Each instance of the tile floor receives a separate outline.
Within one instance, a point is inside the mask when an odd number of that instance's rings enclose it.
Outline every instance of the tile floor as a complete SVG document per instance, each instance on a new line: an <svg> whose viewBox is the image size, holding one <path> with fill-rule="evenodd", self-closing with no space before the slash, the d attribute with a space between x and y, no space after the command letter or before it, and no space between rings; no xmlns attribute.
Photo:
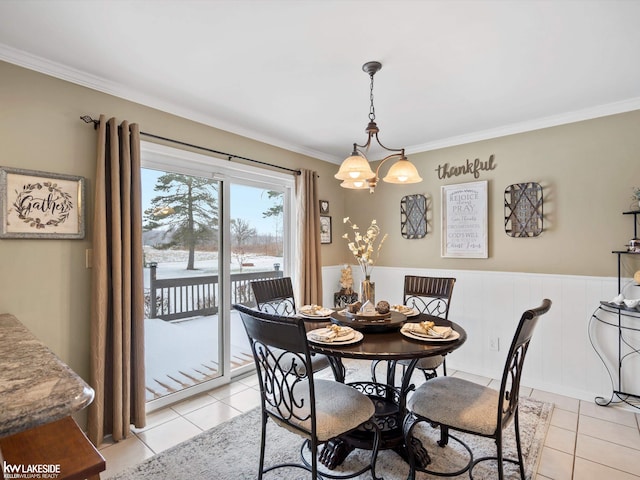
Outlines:
<svg viewBox="0 0 640 480"><path fill-rule="evenodd" d="M521 394L554 403L555 407L534 480L623 480L640 479L640 414L614 407L600 407L591 402L587 402L542 391L524 388ZM135 431L130 438L115 444L105 444L100 450L106 460L107 469L100 477L105 479L128 466L133 465L222 422L259 406L259 389L256 375L233 382L228 385L149 414L146 428ZM486 385L498 385L498 381L461 372L449 373Z"/></svg>

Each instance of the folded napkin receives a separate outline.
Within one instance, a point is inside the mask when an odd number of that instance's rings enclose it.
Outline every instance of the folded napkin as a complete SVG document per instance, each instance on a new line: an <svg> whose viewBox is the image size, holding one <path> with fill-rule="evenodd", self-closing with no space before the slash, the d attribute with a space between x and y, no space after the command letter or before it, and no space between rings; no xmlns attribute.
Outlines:
<svg viewBox="0 0 640 480"><path fill-rule="evenodd" d="M435 326L433 322L422 322L418 323L406 323L403 325L403 329L410 332L415 334L432 338L446 338L452 334L453 330L449 327L439 326Z"/></svg>
<svg viewBox="0 0 640 480"><path fill-rule="evenodd" d="M336 325L331 325L331 326L310 331L307 335L310 340L326 343L330 343L334 341L346 340L353 335L353 329L349 327L344 327Z"/></svg>

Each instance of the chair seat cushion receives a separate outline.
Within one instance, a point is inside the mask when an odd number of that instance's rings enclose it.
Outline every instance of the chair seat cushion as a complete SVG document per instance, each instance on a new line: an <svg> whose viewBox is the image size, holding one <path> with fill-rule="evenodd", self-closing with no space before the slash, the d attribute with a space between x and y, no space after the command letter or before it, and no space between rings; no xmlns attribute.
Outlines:
<svg viewBox="0 0 640 480"><path fill-rule="evenodd" d="M456 377L437 377L422 384L409 399L407 403L408 409L418 415L436 423L447 425L454 428L491 436L496 433L499 395L499 391Z"/></svg>
<svg viewBox="0 0 640 480"><path fill-rule="evenodd" d="M434 356L426 357L419 359L415 367L416 369L427 370L434 370L441 365L444 361L444 356L440 355L436 355ZM412 360L399 360L398 363L402 365L409 365Z"/></svg>
<svg viewBox="0 0 640 480"><path fill-rule="evenodd" d="M316 403L316 433L319 441L323 442L354 429L371 418L375 412L375 407L372 401L365 395L354 388L335 381L329 380L314 379ZM295 391L296 403L302 407L296 409L296 416L288 419L288 422L303 430L309 435L311 431L311 422L309 405L308 382L304 381L296 385ZM286 428L286 424L282 422L276 422ZM271 412L278 414L272 408L268 407ZM295 433L301 434L301 432L291 429Z"/></svg>

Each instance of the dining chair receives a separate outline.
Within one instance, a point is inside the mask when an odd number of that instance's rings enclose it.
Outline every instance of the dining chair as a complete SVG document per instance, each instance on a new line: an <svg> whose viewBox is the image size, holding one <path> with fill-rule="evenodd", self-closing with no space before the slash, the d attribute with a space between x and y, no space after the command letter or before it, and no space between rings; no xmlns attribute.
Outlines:
<svg viewBox="0 0 640 480"><path fill-rule="evenodd" d="M292 283L290 277L282 277L263 280L258 280L250 282L251 287L257 305L257 309L263 312L279 315L293 316L296 312L296 307Z"/></svg>
<svg viewBox="0 0 640 480"><path fill-rule="evenodd" d="M280 316L257 311L241 305L233 305L241 317L250 343L259 379L261 398L261 440L258 479L262 479L264 473L284 467L301 468L311 472L312 479L323 478L353 478L371 470L372 477L376 480L375 468L380 438L379 428L373 420L375 406L367 396L353 387L334 381L314 378L304 322L301 318ZM356 472L344 475L322 472L319 476L318 467L318 447L335 438L354 430L360 427L373 431L374 441L369 464L364 466ZM265 467L267 419L271 419L278 425L305 438L300 450L301 463L284 463ZM305 448L310 452L310 461L305 458Z"/></svg>
<svg viewBox="0 0 640 480"><path fill-rule="evenodd" d="M272 279L252 281L250 284L256 303L256 308L261 312L284 316L292 316L296 314L296 306L292 283L290 276ZM312 354L312 365L315 372L322 370L330 366L330 360L324 355Z"/></svg>
<svg viewBox="0 0 640 480"><path fill-rule="evenodd" d="M522 315L518 324L505 362L499 391L461 378L444 376L435 378L422 384L409 399L403 427L405 442L412 438L414 429L421 421L440 426L440 439L438 443L442 448L447 445L450 437L462 445L469 452L469 463L458 472L435 472L420 468L419 470L433 475L454 476L468 471L471 479L473 468L480 462L488 460L497 460L499 480L504 480L503 461L518 464L521 480L525 480L525 473L520 438L518 412L520 384L523 366L530 341L539 318L550 309L551 303L550 299L544 299L539 307L526 310ZM472 449L458 438L448 433L450 429L494 439L497 449L497 456L474 459ZM513 420L518 459L503 458L503 431ZM416 463L411 450L409 456L410 470L409 479L415 479Z"/></svg>
<svg viewBox="0 0 640 480"><path fill-rule="evenodd" d="M416 310L421 313L448 319L450 303L456 279L448 277L431 277L406 275L404 280L403 299L403 304ZM420 358L414 368L422 371L426 380L436 377L437 373L436 369L442 365L444 374L446 377L446 362L443 355ZM373 380L376 381L376 361L371 366ZM411 360L401 360L396 362L406 368Z"/></svg>

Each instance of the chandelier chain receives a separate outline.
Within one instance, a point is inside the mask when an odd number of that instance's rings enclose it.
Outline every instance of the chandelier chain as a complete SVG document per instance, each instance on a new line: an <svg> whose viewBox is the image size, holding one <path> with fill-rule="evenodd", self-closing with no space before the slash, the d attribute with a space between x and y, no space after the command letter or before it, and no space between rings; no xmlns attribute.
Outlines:
<svg viewBox="0 0 640 480"><path fill-rule="evenodd" d="M369 118L371 122L375 121L375 116L374 97L373 93L374 83L374 75L372 72L370 75L370 107Z"/></svg>

